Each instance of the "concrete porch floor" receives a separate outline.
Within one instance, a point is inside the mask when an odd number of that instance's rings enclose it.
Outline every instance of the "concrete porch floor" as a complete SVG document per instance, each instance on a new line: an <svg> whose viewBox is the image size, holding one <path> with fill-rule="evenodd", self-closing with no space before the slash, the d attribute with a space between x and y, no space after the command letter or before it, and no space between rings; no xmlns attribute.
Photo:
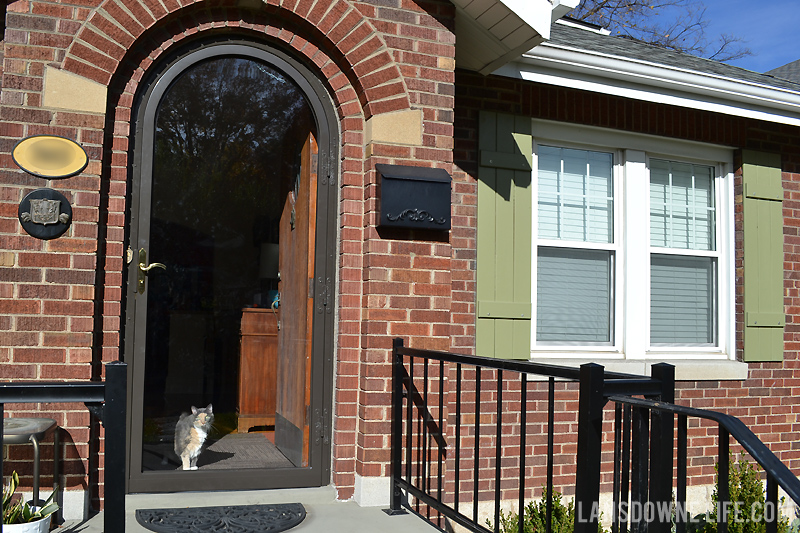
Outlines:
<svg viewBox="0 0 800 533"><path fill-rule="evenodd" d="M438 530L413 514L390 516L383 512L382 507L361 507L354 502L337 502L335 491L331 486L308 489L292 489L257 491L213 492L194 492L155 494L133 494L126 497L126 533L145 533L149 531L136 522L135 509L261 504L268 503L302 503L308 514L302 523L288 531L300 533L323 531L327 533L434 533ZM61 533L123 533L119 532L104 532L102 512L86 521L68 521L53 532Z"/></svg>

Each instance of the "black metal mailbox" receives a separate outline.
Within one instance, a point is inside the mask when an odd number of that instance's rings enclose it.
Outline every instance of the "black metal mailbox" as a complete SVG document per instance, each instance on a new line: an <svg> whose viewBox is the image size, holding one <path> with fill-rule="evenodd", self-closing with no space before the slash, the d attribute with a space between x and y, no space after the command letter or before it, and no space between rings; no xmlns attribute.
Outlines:
<svg viewBox="0 0 800 533"><path fill-rule="evenodd" d="M442 169L399 165L377 164L375 169L379 172L380 194L380 226L419 229L450 230L451 226L451 178L448 172Z"/></svg>

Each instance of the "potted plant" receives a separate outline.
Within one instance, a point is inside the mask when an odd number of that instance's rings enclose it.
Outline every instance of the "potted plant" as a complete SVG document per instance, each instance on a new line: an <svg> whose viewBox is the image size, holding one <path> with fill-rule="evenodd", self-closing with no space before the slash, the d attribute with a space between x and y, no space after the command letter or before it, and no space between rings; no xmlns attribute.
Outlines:
<svg viewBox="0 0 800 533"><path fill-rule="evenodd" d="M28 502L23 502L19 499L12 501L19 482L18 475L15 470L12 474L9 486L4 489L2 505L3 509L2 520L2 533L48 533L52 514L59 508L57 503L53 501L56 491L53 492L41 508L30 506Z"/></svg>

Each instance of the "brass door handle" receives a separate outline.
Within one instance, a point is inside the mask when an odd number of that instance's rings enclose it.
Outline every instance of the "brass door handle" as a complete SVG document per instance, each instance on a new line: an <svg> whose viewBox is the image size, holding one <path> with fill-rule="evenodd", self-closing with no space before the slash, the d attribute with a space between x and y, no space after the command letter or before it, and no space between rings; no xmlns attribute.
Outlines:
<svg viewBox="0 0 800 533"><path fill-rule="evenodd" d="M149 271L154 268L161 268L166 271L167 267L162 263L155 262L150 264L147 263L147 251L142 247L139 251L139 256L137 282L137 291L140 295L144 293L146 285L146 277Z"/></svg>
<svg viewBox="0 0 800 533"><path fill-rule="evenodd" d="M152 269L155 268L161 268L165 270L166 270L166 266L162 263L154 262L156 263L151 263L150 265L146 265L143 263L139 263L139 267L141 271L148 272Z"/></svg>

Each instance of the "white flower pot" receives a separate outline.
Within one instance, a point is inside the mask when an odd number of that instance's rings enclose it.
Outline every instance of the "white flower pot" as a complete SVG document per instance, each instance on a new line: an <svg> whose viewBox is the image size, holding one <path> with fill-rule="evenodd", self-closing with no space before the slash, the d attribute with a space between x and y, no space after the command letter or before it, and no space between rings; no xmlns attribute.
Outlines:
<svg viewBox="0 0 800 533"><path fill-rule="evenodd" d="M47 517L37 521L20 524L3 524L2 529L3 533L48 533L51 520L50 515Z"/></svg>

